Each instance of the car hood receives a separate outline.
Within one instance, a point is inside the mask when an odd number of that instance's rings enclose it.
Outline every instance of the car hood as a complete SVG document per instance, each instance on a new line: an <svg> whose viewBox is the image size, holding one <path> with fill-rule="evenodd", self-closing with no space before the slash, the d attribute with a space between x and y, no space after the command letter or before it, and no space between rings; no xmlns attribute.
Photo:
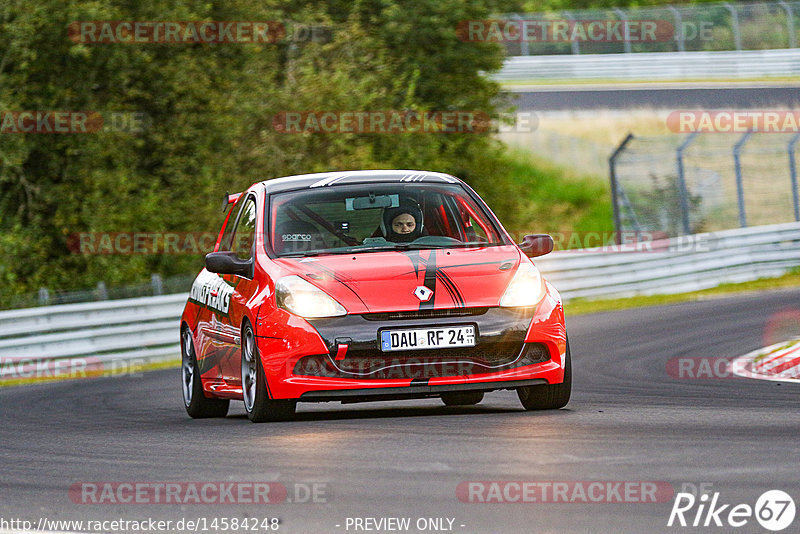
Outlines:
<svg viewBox="0 0 800 534"><path fill-rule="evenodd" d="M425 309L442 309L458 307L478 307L497 306L521 259L521 253L514 245L460 249L435 249L314 256L305 258L280 258L275 261L289 272L300 276L321 289L341 303L351 313L406 311Z"/></svg>

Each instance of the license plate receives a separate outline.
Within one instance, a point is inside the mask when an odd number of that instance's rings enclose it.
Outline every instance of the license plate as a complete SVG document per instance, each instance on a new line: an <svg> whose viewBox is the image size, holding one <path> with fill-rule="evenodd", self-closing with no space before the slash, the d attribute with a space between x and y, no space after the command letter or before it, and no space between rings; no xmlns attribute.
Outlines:
<svg viewBox="0 0 800 534"><path fill-rule="evenodd" d="M399 350L412 350L459 347L468 347L475 346L475 326L453 326L448 327L384 330L380 332L380 342L381 350L385 352Z"/></svg>

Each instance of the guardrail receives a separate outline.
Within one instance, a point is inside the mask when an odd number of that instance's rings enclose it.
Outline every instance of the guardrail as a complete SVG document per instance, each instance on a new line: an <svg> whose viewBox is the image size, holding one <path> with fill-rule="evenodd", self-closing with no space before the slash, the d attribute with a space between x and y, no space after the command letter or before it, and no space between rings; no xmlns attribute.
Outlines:
<svg viewBox="0 0 800 534"><path fill-rule="evenodd" d="M779 275L800 264L800 223L787 223L709 233L648 242L640 252L617 252L589 249L556 252L535 260L536 264L567 300L579 297L621 297L639 294L673 293L697 290L728 282L738 282ZM179 318L186 300L186 293L164 296L41 307L0 312L0 382L71 372L87 368L87 361L103 370L110 364L134 360L148 362L179 358ZM627 244L622 250L634 248Z"/></svg>
<svg viewBox="0 0 800 534"><path fill-rule="evenodd" d="M492 77L499 82L506 83L554 80L634 80L639 81L662 80L675 80L751 79L794 76L800 76L800 49L777 49L771 50L727 51L711 52L664 52L578 55L528 56L515 56L507 58L501 70Z"/></svg>
<svg viewBox="0 0 800 534"><path fill-rule="evenodd" d="M687 51L755 50L766 49L797 48L800 27L800 1L777 0L764 2L709 2L630 6L622 8L605 7L571 10L504 14L493 18L494 25L474 23L472 37L482 36L503 42L509 55L591 54ZM637 23L647 22L657 29L651 36L639 32ZM630 30L626 35L623 24L630 24ZM618 33L614 32L615 22L621 26Z"/></svg>
<svg viewBox="0 0 800 534"><path fill-rule="evenodd" d="M180 354L179 331L179 319L186 301L186 294L39 307L0 312L0 383L61 376L85 376L124 371L132 361L138 366L178 358Z"/></svg>
<svg viewBox="0 0 800 534"><path fill-rule="evenodd" d="M786 223L697 234L639 244L641 251L632 251L633 245L622 246L620 251L604 251L600 249L585 249L557 252L535 259L535 263L545 276L561 293L564 299L581 298L620 297L638 295L666 294L700 290L721 284L749 281L761 278L779 276L792 268L800 266L800 223Z"/></svg>

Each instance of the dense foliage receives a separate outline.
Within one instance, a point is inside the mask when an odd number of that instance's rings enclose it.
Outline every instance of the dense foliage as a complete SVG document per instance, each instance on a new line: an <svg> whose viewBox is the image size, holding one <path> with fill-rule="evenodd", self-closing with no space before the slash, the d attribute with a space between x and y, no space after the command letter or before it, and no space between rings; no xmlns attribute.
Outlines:
<svg viewBox="0 0 800 534"><path fill-rule="evenodd" d="M295 173L354 168L422 168L447 171L463 176L484 189L492 187L491 178L502 173L501 146L487 134L281 134L272 129L272 116L286 110L476 110L492 113L500 89L481 74L500 67L503 51L493 44L463 43L456 35L457 21L486 17L498 6L492 3L421 0L398 2L388 0L309 2L190 1L177 5L165 0L94 2L6 0L0 8L0 111L60 110L139 113L148 119L141 131L107 131L91 134L1 134L0 144L0 292L29 292L39 287L62 288L89 287L101 279L111 284L144 280L154 271L165 275L196 270L202 260L199 256L163 255L82 255L70 250L70 237L81 232L187 232L216 230L220 223L219 202L225 190L237 191L258 180ZM285 21L288 35L276 43L88 44L68 39L68 26L75 21L116 21ZM325 28L324 39L299 35L305 24Z"/></svg>

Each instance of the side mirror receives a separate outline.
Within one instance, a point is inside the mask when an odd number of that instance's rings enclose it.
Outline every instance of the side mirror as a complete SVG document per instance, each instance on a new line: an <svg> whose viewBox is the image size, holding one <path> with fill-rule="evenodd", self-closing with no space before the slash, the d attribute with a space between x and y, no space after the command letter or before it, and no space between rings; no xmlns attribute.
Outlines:
<svg viewBox="0 0 800 534"><path fill-rule="evenodd" d="M523 242L519 246L523 253L530 257L536 257L548 254L554 250L554 240L549 234L533 234L531 235L527 235L523 238Z"/></svg>
<svg viewBox="0 0 800 534"><path fill-rule="evenodd" d="M206 269L211 272L219 274L230 274L237 275L249 278L253 278L253 259L243 260L239 259L235 252L225 251L227 252L213 252L206 255L205 260Z"/></svg>

